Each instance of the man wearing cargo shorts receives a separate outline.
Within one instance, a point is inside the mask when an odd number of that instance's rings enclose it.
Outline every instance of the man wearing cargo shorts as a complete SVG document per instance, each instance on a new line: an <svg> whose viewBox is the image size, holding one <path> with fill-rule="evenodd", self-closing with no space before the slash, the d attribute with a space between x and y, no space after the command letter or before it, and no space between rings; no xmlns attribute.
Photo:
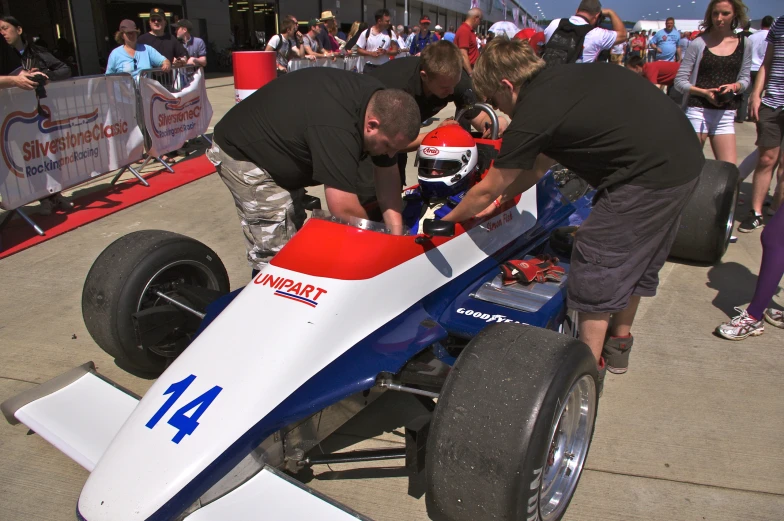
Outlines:
<svg viewBox="0 0 784 521"><path fill-rule="evenodd" d="M593 211L576 234L568 285L567 306L579 313L580 338L592 349L602 378L605 367L616 373L626 372L632 342L631 328L640 297L656 295L658 273L667 257L678 228L680 215L695 187L704 163L700 145L683 112L646 80L620 67L602 63L565 65L547 68L524 41L496 39L487 46L474 68L473 82L479 94L512 117L497 159L485 178L471 189L460 204L444 219L456 222L493 213L500 205L532 187L556 160L597 188ZM636 123L641 120L649 123L641 127Z"/></svg>
<svg viewBox="0 0 784 521"><path fill-rule="evenodd" d="M420 127L419 112L415 100L403 91L385 88L378 80L346 71L328 68L313 68L282 76L266 85L231 109L215 127L214 145L206 154L233 195L245 238L248 260L254 270L261 270L303 224L306 216L302 203L305 187L324 184L326 202L330 212L339 217L368 217L357 196L357 188L369 183L360 179L358 164L363 157L370 154L374 164L373 181L385 224L394 233L402 233L401 199L395 155L417 136Z"/></svg>

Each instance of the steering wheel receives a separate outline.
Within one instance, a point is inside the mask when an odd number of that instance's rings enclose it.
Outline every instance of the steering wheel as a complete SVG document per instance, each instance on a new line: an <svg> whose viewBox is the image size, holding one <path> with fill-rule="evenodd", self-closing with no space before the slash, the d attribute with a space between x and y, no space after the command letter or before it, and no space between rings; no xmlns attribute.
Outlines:
<svg viewBox="0 0 784 521"><path fill-rule="evenodd" d="M491 139L496 141L499 137L499 133L500 129L498 116L490 105L485 103L475 103L462 109L456 114L455 119L457 123L462 125L462 120L465 119L469 112L474 109L479 109L487 114L491 121Z"/></svg>

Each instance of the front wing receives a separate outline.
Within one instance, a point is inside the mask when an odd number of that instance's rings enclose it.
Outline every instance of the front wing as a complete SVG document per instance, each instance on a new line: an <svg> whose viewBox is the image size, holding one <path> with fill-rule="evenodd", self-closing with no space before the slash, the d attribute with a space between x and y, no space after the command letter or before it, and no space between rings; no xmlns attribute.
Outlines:
<svg viewBox="0 0 784 521"><path fill-rule="evenodd" d="M7 400L0 405L0 409L10 424L23 423L46 440L89 471L93 470L138 403L140 398L97 373L92 361ZM317 519L321 521L344 521L369 520L306 486L272 467L264 467L259 473L229 493L195 511L185 521L268 520Z"/></svg>

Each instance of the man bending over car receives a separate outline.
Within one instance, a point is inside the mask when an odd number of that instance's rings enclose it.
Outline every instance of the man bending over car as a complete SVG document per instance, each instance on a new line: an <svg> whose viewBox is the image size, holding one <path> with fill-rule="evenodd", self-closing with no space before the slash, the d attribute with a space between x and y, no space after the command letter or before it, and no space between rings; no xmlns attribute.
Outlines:
<svg viewBox="0 0 784 521"><path fill-rule="evenodd" d="M433 117L451 102L454 102L458 111L472 105L476 100L470 76L463 69L463 58L458 48L452 43L445 41L437 41L426 46L419 56L398 58L370 71L369 75L378 79L388 88L400 89L412 95L416 101L420 111L420 121L426 121ZM407 152L417 150L427 132L423 132L397 156L402 185L405 185L405 174L407 159ZM484 112L474 111L469 114L473 126L489 137L490 118ZM499 133L502 134L507 125L506 119L499 116ZM440 125L455 124L455 120L447 119Z"/></svg>
<svg viewBox="0 0 784 521"><path fill-rule="evenodd" d="M699 142L680 108L644 79L620 67L605 63L571 64L545 69L545 62L534 55L527 43L517 40L496 39L487 46L477 63L472 78L480 96L487 97L494 106L513 117L506 131L498 158L484 179L474 186L445 220L458 222L488 214L534 185L556 160L598 189L592 212L576 233L568 283L567 307L578 312L580 337L590 348L597 359L601 376L605 367L615 373L625 373L632 344L631 327L641 297L656 295L659 271L668 255L679 224L680 214L696 185L704 160ZM639 120L650 122L640 128Z"/></svg>
<svg viewBox="0 0 784 521"><path fill-rule="evenodd" d="M326 204L334 216L368 218L356 195L360 180L358 162L367 155L372 156L375 190L384 221L392 233L402 234L401 199L396 154L416 137L420 128L419 111L413 98L403 91L385 88L379 81L368 76L331 68L310 68L275 79L231 109L215 127L214 145L206 154L233 195L245 238L249 263L256 270L261 270L302 225L306 216L302 203L304 188L324 183Z"/></svg>

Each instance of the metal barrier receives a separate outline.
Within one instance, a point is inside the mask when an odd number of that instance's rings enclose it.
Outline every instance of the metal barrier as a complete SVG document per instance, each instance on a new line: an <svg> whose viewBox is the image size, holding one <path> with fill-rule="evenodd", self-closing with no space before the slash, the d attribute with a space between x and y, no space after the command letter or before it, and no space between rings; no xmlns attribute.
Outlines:
<svg viewBox="0 0 784 521"><path fill-rule="evenodd" d="M328 67L342 69L360 73L363 72L365 60L363 56L357 55L342 55L331 57L320 57L315 59L301 58L296 58L288 60L288 72L293 72L304 68L317 67ZM402 51L396 57L402 58L408 56L408 51Z"/></svg>
<svg viewBox="0 0 784 521"><path fill-rule="evenodd" d="M0 89L0 103L7 115L15 114L13 118L6 117L1 130L3 161L0 166L5 175L0 175L0 207L9 211L0 223L1 228L15 212L41 236L45 233L24 212L21 207L118 169L123 165L140 160L143 156L143 134L137 123L137 105L135 81L128 73L79 77L52 83L46 85L47 97L39 100L34 92L14 88Z"/></svg>
<svg viewBox="0 0 784 521"><path fill-rule="evenodd" d="M157 161L170 173L175 173L169 163L163 160L161 156L153 156L149 155L151 145L149 133L146 127L143 111L145 107L141 95L140 82L142 78L155 80L171 93L179 92L190 86L198 67L191 65L179 67L173 67L167 72L159 68L142 70L139 74L136 84L137 112L137 120L145 135L145 158L141 166L137 168L132 165L127 165L116 174L110 184L114 186L127 169L145 186L149 186L148 182L142 177L140 172L153 160ZM212 146L212 140L202 134L203 138Z"/></svg>

